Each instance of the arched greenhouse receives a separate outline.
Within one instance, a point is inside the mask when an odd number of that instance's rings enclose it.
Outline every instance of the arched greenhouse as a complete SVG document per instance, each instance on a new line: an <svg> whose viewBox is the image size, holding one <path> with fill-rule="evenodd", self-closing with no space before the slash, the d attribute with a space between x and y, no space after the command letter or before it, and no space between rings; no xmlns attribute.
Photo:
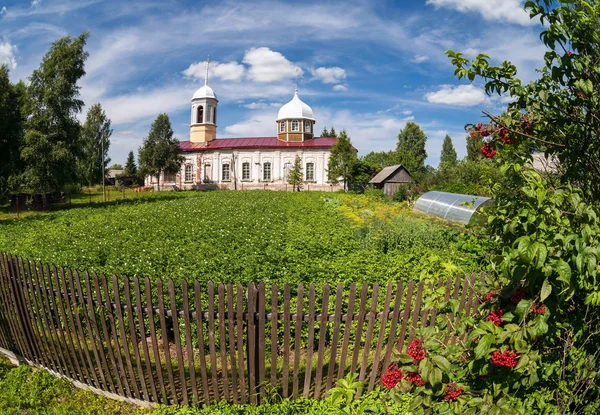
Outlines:
<svg viewBox="0 0 600 415"><path fill-rule="evenodd" d="M459 223L464 225L468 225L478 208L492 199L486 197L476 196L435 191L431 191L422 195L414 204L413 211L433 216L455 223Z"/></svg>

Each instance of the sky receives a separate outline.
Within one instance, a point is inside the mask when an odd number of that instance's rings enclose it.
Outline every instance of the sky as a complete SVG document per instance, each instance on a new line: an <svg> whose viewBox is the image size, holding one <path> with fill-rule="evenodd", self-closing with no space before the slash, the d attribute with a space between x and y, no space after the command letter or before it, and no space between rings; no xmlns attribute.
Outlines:
<svg viewBox="0 0 600 415"><path fill-rule="evenodd" d="M398 133L409 120L418 123L427 135L427 164L437 167L444 137L449 133L460 158L466 155L464 124L484 121L482 110L500 113L511 97L485 96L482 82L458 80L445 50L452 49L470 57L486 52L496 65L507 59L518 67L518 77L526 82L536 78L536 68L542 67L545 48L538 38L543 26L529 19L521 0L362 0L282 2L276 1L104 0L0 0L0 64L8 64L12 81L27 80L54 40L67 35L76 36L88 30L86 74L80 81L81 96L88 107L99 101L112 122L113 132L109 154L113 162L124 163L130 150L136 154L154 119L161 113L168 113L178 140L189 141L190 104L193 93L204 84L205 62L210 55L209 83L219 98L217 134L219 138L275 136L277 111L292 98L296 86L301 99L312 108L316 119L315 132L333 126L337 130L346 129L360 155L395 148ZM85 108L79 119L85 120Z"/></svg>

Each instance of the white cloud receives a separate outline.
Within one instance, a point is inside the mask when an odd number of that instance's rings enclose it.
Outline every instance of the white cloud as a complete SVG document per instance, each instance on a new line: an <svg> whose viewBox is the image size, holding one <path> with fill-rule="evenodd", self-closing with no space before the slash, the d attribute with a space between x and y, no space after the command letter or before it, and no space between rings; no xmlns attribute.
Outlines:
<svg viewBox="0 0 600 415"><path fill-rule="evenodd" d="M247 50L243 59L243 63L249 65L247 74L250 79L258 82L267 83L297 78L303 75L303 70L285 58L281 53L273 51L266 47L261 47Z"/></svg>
<svg viewBox="0 0 600 415"><path fill-rule="evenodd" d="M6 6L3 6L0 10L0 17L5 16L7 14L7 10Z"/></svg>
<svg viewBox="0 0 600 415"><path fill-rule="evenodd" d="M244 75L245 67L237 62L231 61L226 63L210 62L209 67L209 79L218 78L227 81L240 81ZM193 63L182 73L186 76L203 80L206 72L206 61Z"/></svg>
<svg viewBox="0 0 600 415"><path fill-rule="evenodd" d="M334 86L333 86L332 90L338 92L344 92L348 90L348 89L345 85L339 84Z"/></svg>
<svg viewBox="0 0 600 415"><path fill-rule="evenodd" d="M32 0L31 5L32 8L38 7L43 1L44 0Z"/></svg>
<svg viewBox="0 0 600 415"><path fill-rule="evenodd" d="M486 99L485 93L481 90L472 85L462 85L454 87L450 85L443 85L439 91L427 93L425 96L427 100L431 103L443 104L457 106L474 106L483 103Z"/></svg>
<svg viewBox="0 0 600 415"><path fill-rule="evenodd" d="M430 4L436 7L444 7L454 9L460 12L470 12L480 14L485 20L492 21L500 21L518 24L525 26L536 24L536 21L530 19L528 13L524 10L523 5L521 0L427 0L426 4Z"/></svg>
<svg viewBox="0 0 600 415"><path fill-rule="evenodd" d="M425 55L415 55L415 56L412 61L414 63L421 63L425 62L429 60L429 57Z"/></svg>
<svg viewBox="0 0 600 415"><path fill-rule="evenodd" d="M4 43L0 41L0 65L7 64L10 69L15 69L17 66L15 55L15 53L17 50L16 46L11 45L9 42Z"/></svg>
<svg viewBox="0 0 600 415"><path fill-rule="evenodd" d="M250 103L242 105L246 108L254 110L257 109L276 108L280 108L283 104L276 102L269 103L263 102L252 102Z"/></svg>
<svg viewBox="0 0 600 415"><path fill-rule="evenodd" d="M412 114L412 111L410 110L406 110L402 111L403 116L404 115L408 115L407 116Z"/></svg>
<svg viewBox="0 0 600 415"><path fill-rule="evenodd" d="M346 71L339 67L320 67L311 71L312 75L317 79L324 83L328 84L337 83L343 82L346 78Z"/></svg>

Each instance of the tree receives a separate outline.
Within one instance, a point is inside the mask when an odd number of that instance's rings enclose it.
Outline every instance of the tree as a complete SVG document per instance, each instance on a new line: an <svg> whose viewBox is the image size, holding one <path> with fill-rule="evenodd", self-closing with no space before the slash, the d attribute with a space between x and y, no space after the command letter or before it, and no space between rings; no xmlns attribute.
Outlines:
<svg viewBox="0 0 600 415"><path fill-rule="evenodd" d="M358 159L355 165L353 174L352 176L353 184L360 186L364 188L368 186L369 181L378 173L382 170L382 166L376 163L368 162L364 157Z"/></svg>
<svg viewBox="0 0 600 415"><path fill-rule="evenodd" d="M297 155L293 165L290 169L288 173L288 178L287 180L290 185L292 185L294 190L300 191L303 181L303 174L302 161L301 157Z"/></svg>
<svg viewBox="0 0 600 415"><path fill-rule="evenodd" d="M123 170L123 165L118 163L115 163L108 167L109 170Z"/></svg>
<svg viewBox="0 0 600 415"><path fill-rule="evenodd" d="M396 150L399 163L401 164L414 176L424 172L425 168L425 160L427 156L425 145L427 137L418 125L413 122L407 122L405 128L400 131L398 135L397 149Z"/></svg>
<svg viewBox="0 0 600 415"><path fill-rule="evenodd" d="M0 67L0 182L0 199L6 195L11 187L11 183L20 172L21 165L19 149L23 142L24 126L25 119L22 113L20 98L21 94L18 88L10 83L9 78L9 70L5 64Z"/></svg>
<svg viewBox="0 0 600 415"><path fill-rule="evenodd" d="M82 144L82 154L80 158L80 167L82 179L89 186L102 183L106 180L107 168L110 158L108 158L108 152L110 144L110 137L112 133L111 122L107 117L100 104L96 103L88 110L85 123L82 128L81 132Z"/></svg>
<svg viewBox="0 0 600 415"><path fill-rule="evenodd" d="M328 165L328 181L332 183L338 183L340 179L343 181L344 190L346 191L354 173L357 160L356 150L352 147L351 140L348 136L345 130L341 130L338 140L332 147Z"/></svg>
<svg viewBox="0 0 600 415"><path fill-rule="evenodd" d="M136 165L133 151L130 151L128 155L123 174L127 176L135 176L137 173L137 167Z"/></svg>
<svg viewBox="0 0 600 415"><path fill-rule="evenodd" d="M158 116L152 125L149 134L144 140L142 145L139 150L138 159L140 170L143 175L149 175L157 177L158 187L160 190L160 175L163 173L177 173L185 159L181 154L178 140L173 136L173 132L168 115L163 113Z"/></svg>
<svg viewBox="0 0 600 415"><path fill-rule="evenodd" d="M372 151L363 157L363 161L368 163L377 165L381 166L381 168L401 163L399 161L397 151L391 150L386 152L384 151L380 151L376 152Z"/></svg>
<svg viewBox="0 0 600 415"><path fill-rule="evenodd" d="M332 125L331 130L327 130L327 129L325 126L321 134L321 137L337 137L336 132L333 126Z"/></svg>
<svg viewBox="0 0 600 415"><path fill-rule="evenodd" d="M21 176L24 185L35 191L42 193L45 206L46 193L59 189L66 184L75 182L77 175L77 159L81 152L80 125L76 117L83 107L83 103L79 98L80 87L76 83L85 74L84 63L89 54L83 50L89 34L83 33L77 37L66 36L54 42L44 57L39 68L33 71L28 89L27 111L28 115L21 157L24 164L24 170Z"/></svg>
<svg viewBox="0 0 600 415"><path fill-rule="evenodd" d="M452 142L451 136L446 135L443 143L441 155L440 160L440 167L443 169L456 166L457 164L457 154Z"/></svg>
<svg viewBox="0 0 600 415"><path fill-rule="evenodd" d="M333 126L332 126L330 131L329 132L329 137L337 138L337 134ZM344 129L343 131L345 131Z"/></svg>

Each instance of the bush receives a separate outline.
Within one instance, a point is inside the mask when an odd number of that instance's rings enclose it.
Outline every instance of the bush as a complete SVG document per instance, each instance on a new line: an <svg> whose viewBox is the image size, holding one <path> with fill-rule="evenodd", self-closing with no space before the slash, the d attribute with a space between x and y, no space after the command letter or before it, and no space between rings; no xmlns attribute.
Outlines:
<svg viewBox="0 0 600 415"><path fill-rule="evenodd" d="M385 194L383 189L379 189L369 188L364 191L364 195L370 198L379 199L383 199L385 198Z"/></svg>
<svg viewBox="0 0 600 415"><path fill-rule="evenodd" d="M404 185L400 185L398 189L394 194L393 196L393 200L397 202L403 202L409 199L409 191L408 186Z"/></svg>

